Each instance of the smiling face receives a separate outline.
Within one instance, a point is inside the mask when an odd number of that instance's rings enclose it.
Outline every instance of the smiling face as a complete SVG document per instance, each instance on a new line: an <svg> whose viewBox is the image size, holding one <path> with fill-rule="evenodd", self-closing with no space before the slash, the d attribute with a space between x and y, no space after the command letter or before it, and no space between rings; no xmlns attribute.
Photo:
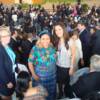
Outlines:
<svg viewBox="0 0 100 100"><path fill-rule="evenodd" d="M0 38L0 42L4 45L8 45L10 41L10 37L11 37L10 33L5 30L2 30L1 33Z"/></svg>
<svg viewBox="0 0 100 100"><path fill-rule="evenodd" d="M40 39L42 47L44 48L48 48L50 43L50 36L47 34L43 34L45 35L42 35Z"/></svg>
<svg viewBox="0 0 100 100"><path fill-rule="evenodd" d="M60 25L56 25L58 26L55 26L55 33L58 38L62 38L64 33L64 32L61 26Z"/></svg>

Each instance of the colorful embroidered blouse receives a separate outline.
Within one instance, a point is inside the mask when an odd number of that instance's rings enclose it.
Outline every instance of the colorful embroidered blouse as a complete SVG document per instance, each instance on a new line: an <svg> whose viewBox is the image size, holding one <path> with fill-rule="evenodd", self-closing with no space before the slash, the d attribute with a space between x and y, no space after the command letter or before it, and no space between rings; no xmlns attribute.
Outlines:
<svg viewBox="0 0 100 100"><path fill-rule="evenodd" d="M36 46L34 46L31 51L30 55L29 56L28 62L30 62L34 65L35 69L35 72L38 76L43 78L44 76L44 78L47 77L54 75L56 72L56 52L54 48L50 47L45 49L46 48L40 48Z"/></svg>

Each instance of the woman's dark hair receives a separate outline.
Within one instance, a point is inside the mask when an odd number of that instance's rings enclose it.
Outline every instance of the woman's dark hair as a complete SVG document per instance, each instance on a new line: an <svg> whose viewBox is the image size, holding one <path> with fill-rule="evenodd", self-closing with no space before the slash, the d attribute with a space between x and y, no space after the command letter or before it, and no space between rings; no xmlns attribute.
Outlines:
<svg viewBox="0 0 100 100"><path fill-rule="evenodd" d="M16 90L16 96L20 99L18 100L23 100L24 96L23 93L26 92L29 87L30 77L29 73L25 71L21 71L18 75L17 79Z"/></svg>
<svg viewBox="0 0 100 100"><path fill-rule="evenodd" d="M68 43L69 37L69 33L68 35L65 25L61 22L59 22L55 24L53 28L53 33L52 40L53 44L56 48L57 49L59 48L57 47L59 42L59 39L55 33L55 28L56 26L60 26L63 30L63 34L66 48L68 49L69 48Z"/></svg>
<svg viewBox="0 0 100 100"><path fill-rule="evenodd" d="M77 35L78 38L79 36L78 30L72 30L74 31L70 32L70 37L74 36L72 35Z"/></svg>

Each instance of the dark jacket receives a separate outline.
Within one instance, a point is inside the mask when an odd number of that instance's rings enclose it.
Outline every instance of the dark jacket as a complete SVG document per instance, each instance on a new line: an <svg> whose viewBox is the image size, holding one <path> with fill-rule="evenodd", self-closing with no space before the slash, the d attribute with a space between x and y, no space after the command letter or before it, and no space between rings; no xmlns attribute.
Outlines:
<svg viewBox="0 0 100 100"><path fill-rule="evenodd" d="M80 77L78 81L72 86L72 89L76 95L77 96L82 98L83 97L89 93L92 92L96 91L100 91L100 72L91 72L87 74Z"/></svg>
<svg viewBox="0 0 100 100"><path fill-rule="evenodd" d="M97 54L100 55L100 30L97 30L96 34L94 35L96 36L95 43L93 47L93 54Z"/></svg>
<svg viewBox="0 0 100 100"><path fill-rule="evenodd" d="M21 43L22 42L18 40L14 40L12 37L9 44L9 45L12 49L14 52L16 56L16 62L20 62L20 58L21 60L20 56L20 52L19 48Z"/></svg>
<svg viewBox="0 0 100 100"><path fill-rule="evenodd" d="M83 57L85 63L85 67L87 67L89 64L90 50L90 36L89 32L85 29L86 30L82 31L79 37L81 41L82 45Z"/></svg>
<svg viewBox="0 0 100 100"><path fill-rule="evenodd" d="M0 43L0 94L2 94L8 96L12 94L14 90L14 88L10 89L7 88L7 84L10 82L12 82L15 87L15 79L14 75L13 70L12 62L10 58L2 45Z"/></svg>
<svg viewBox="0 0 100 100"><path fill-rule="evenodd" d="M28 59L30 51L33 46L33 43L28 40L22 40L22 41L21 45L22 53L21 57L25 59L22 59L22 63L26 65L28 64Z"/></svg>

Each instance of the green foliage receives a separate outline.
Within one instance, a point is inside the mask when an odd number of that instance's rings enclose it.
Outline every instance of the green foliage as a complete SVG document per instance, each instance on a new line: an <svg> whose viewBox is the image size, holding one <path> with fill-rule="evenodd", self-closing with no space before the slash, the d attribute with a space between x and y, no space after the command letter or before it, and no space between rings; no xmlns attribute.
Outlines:
<svg viewBox="0 0 100 100"><path fill-rule="evenodd" d="M25 10L29 8L29 4L25 3L18 5L21 6L22 9Z"/></svg>
<svg viewBox="0 0 100 100"><path fill-rule="evenodd" d="M24 3L20 4L15 4L15 6L22 8L24 10L30 9L29 8L30 4ZM32 6L36 7L41 8L41 5L37 4L32 4Z"/></svg>
<svg viewBox="0 0 100 100"><path fill-rule="evenodd" d="M83 12L87 12L89 8L88 4L82 4Z"/></svg>
<svg viewBox="0 0 100 100"><path fill-rule="evenodd" d="M40 5L40 8L43 4L48 3L52 3L50 4L57 3L61 4L64 3L68 4L72 3L76 3L78 1L76 0L42 0L44 1L40 4L41 3L38 4L34 3L36 4L32 4L34 7L35 5L35 7ZM21 3L23 4L14 4L18 6L19 6L24 10L28 9L29 8L29 4L25 3ZM88 9L88 4L83 4L82 5L84 11L85 13ZM85 0L81 0L82 3L84 3Z"/></svg>
<svg viewBox="0 0 100 100"><path fill-rule="evenodd" d="M46 2L55 3L72 3L78 1L76 0L46 0Z"/></svg>

